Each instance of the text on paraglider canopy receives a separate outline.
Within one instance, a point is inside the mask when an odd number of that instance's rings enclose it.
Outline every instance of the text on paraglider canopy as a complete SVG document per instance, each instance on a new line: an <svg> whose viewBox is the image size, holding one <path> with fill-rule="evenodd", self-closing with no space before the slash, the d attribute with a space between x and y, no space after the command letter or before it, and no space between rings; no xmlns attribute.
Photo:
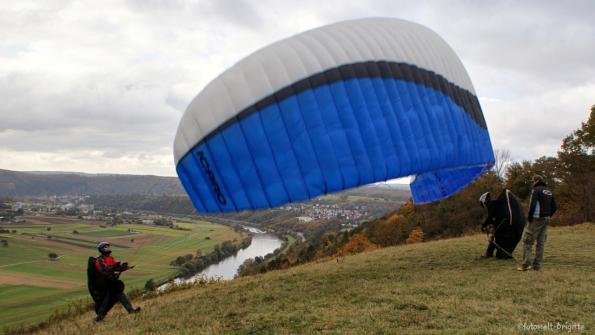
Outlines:
<svg viewBox="0 0 595 335"><path fill-rule="evenodd" d="M222 192L218 182L213 172L210 167L210 165L203 151L198 151L197 153L199 160L204 172L209 180L213 191L215 194L217 199L222 205L226 205L227 202L225 197Z"/></svg>

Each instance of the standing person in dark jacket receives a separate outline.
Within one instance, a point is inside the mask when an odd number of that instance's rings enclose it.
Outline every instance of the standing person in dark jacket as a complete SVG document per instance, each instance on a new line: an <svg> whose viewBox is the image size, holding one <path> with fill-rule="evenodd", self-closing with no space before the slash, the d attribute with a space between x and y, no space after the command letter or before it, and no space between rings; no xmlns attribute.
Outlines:
<svg viewBox="0 0 595 335"><path fill-rule="evenodd" d="M523 272L532 268L536 271L540 271L544 252L544 247L547 237L547 226L551 217L556 211L557 207L552 192L548 189L543 177L539 175L535 175L532 180L533 186L529 202L528 223L525 227L522 238L524 245L523 261L522 266L517 269ZM531 266L531 255L534 242L536 242L536 253L534 261Z"/></svg>
<svg viewBox="0 0 595 335"><path fill-rule="evenodd" d="M110 244L107 242L100 242L97 247L100 254L96 259L95 265L98 277L98 286L102 292L101 297L96 304L96 321L101 321L106 315L116 302L120 302L129 313L138 313L141 307L133 308L124 292L124 283L119 280L120 273L133 268L128 266L126 262L122 263L115 260L111 255Z"/></svg>

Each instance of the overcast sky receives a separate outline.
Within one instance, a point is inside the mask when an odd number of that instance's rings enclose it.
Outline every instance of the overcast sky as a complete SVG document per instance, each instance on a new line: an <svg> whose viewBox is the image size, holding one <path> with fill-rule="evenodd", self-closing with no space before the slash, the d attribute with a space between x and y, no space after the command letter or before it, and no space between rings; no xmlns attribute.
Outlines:
<svg viewBox="0 0 595 335"><path fill-rule="evenodd" d="M396 17L426 25L443 37L461 58L469 73L481 102L495 148L510 150L513 160L534 159L544 155L555 155L563 138L587 119L589 109L595 102L595 1L423 1L422 5L409 1L335 1L331 0L257 1L206 0L54 1L0 0L0 169L175 175L172 148L178 122L191 99L212 79L239 60L256 50L278 40L312 28L342 20L376 16Z"/></svg>

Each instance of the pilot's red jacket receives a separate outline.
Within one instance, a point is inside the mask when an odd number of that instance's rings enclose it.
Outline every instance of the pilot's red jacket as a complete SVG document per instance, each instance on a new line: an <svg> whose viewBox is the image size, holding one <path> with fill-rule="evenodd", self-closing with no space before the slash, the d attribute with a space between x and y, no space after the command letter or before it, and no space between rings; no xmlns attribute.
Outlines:
<svg viewBox="0 0 595 335"><path fill-rule="evenodd" d="M110 255L102 255L98 257L97 257L95 266L99 273L103 274L104 275L110 275L114 274L115 271L122 271L120 263L115 260L115 258Z"/></svg>

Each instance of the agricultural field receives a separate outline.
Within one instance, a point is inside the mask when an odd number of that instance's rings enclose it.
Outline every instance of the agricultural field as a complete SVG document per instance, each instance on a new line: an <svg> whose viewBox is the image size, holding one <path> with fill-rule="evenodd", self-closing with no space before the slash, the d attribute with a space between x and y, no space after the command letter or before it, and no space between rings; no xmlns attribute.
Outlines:
<svg viewBox="0 0 595 335"><path fill-rule="evenodd" d="M47 319L56 308L63 308L71 302L87 299L88 295L86 284L86 266L88 257L97 255L96 245L100 241L109 241L112 245L113 254L117 260L127 261L136 267L122 275L121 279L125 282L127 289L142 288L148 279L158 282L174 276L177 270L168 264L179 255L195 254L198 249L204 254L210 252L215 245L227 240L241 239L242 235L228 227L203 221L179 220L174 224L182 229L172 229L167 227L137 224L125 224L114 226L106 226L102 223L59 217L27 217L24 224L0 225L0 229L10 232L0 233L0 240L6 241L0 244L0 324L4 327L32 324ZM55 253L58 257L52 261L49 257L49 253Z"/></svg>

